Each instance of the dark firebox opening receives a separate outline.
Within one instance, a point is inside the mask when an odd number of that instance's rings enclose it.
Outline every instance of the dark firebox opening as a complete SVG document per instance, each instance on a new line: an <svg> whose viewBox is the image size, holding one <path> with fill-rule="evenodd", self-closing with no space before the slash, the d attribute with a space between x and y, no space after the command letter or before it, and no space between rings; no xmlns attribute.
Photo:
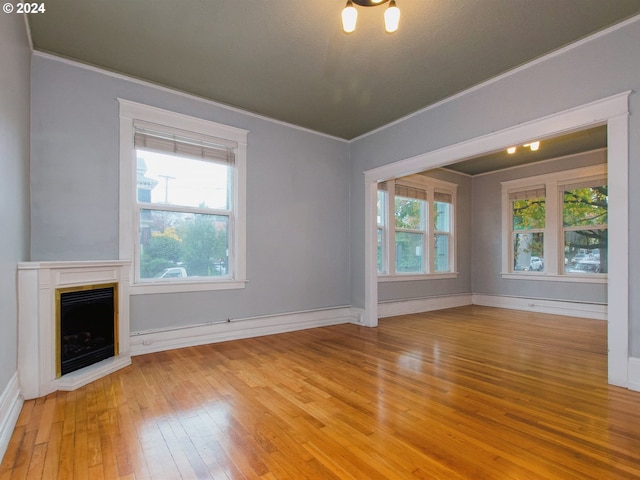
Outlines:
<svg viewBox="0 0 640 480"><path fill-rule="evenodd" d="M115 327L115 286L75 291L60 293L60 345L61 375L67 374L115 355L114 331Z"/></svg>

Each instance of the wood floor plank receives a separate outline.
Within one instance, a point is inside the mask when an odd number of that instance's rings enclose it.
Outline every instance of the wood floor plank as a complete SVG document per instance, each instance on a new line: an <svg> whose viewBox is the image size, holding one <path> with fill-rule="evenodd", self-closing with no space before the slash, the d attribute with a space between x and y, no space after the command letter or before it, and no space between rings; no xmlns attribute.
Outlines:
<svg viewBox="0 0 640 480"><path fill-rule="evenodd" d="M601 321L472 306L385 319L374 329L348 324L182 349L134 357L132 365L73 392L59 392L25 403L0 468L0 480L36 478L47 480L286 479L434 479L591 480L640 478L640 393L607 385L607 324Z"/></svg>
<svg viewBox="0 0 640 480"><path fill-rule="evenodd" d="M63 422L59 421L52 424L47 442L47 447L45 460L42 475L42 479L52 478L56 478L60 461L60 449L62 440Z"/></svg>

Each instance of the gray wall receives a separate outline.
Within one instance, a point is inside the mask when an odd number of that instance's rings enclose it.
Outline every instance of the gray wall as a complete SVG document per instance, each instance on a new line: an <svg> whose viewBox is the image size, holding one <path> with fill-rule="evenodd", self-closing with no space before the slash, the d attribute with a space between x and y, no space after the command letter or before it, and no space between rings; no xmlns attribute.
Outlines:
<svg viewBox="0 0 640 480"><path fill-rule="evenodd" d="M32 98L32 260L117 258L118 172L117 104L116 96L220 122L249 130L248 195L248 287L241 291L143 296L132 299L132 329L137 330L236 317L301 310L348 304L364 306L364 190L363 171L415 156L625 91L640 89L640 21L635 21L539 62L357 140L350 144L274 123L187 97L40 56L33 59ZM479 290L483 278L466 270L457 282L416 282L406 291L395 286L380 288L384 300ZM640 180L640 101L635 93L630 100L630 185ZM640 355L640 297L630 296L632 355ZM640 191L630 190L630 240L640 235ZM633 292L640 283L640 256L630 256L630 285ZM490 291L507 295L504 285L494 281ZM560 296L576 297L566 285Z"/></svg>
<svg viewBox="0 0 640 480"><path fill-rule="evenodd" d="M472 267L473 275L472 285L473 293L504 295L531 298L601 303L607 303L607 284L599 284L503 279L500 274L501 270L501 248L502 244L501 227L501 182L538 175L605 163L606 159L606 151L598 151L520 168L506 170L492 174L473 177L473 231Z"/></svg>
<svg viewBox="0 0 640 480"><path fill-rule="evenodd" d="M351 218L351 297L353 306L364 306L364 171L455 144L629 90L640 91L640 21L636 18L633 22L533 64L436 106L418 113L408 119L356 140L352 143ZM630 98L629 179L631 186L640 183L640 97L634 93ZM630 294L630 321L631 355L640 356L640 296ZM629 188L630 244L632 248L640 234L640 189ZM629 255L629 283L631 293L637 291L640 284L640 255Z"/></svg>
<svg viewBox="0 0 640 480"><path fill-rule="evenodd" d="M249 130L247 168L247 275L249 282L245 289L181 294L133 296L131 300L131 331L192 324L258 315L349 305L349 144L343 141L294 128L186 96L94 70L79 67L48 56L35 55L32 66L32 235L31 252L33 260L118 259L118 202L119 126L117 97Z"/></svg>
<svg viewBox="0 0 640 480"><path fill-rule="evenodd" d="M17 301L16 270L17 262L28 260L29 232L29 113L30 91L30 49L26 33L25 22L22 15L1 14L0 19L0 110L0 191L2 193L2 207L0 211L0 223L3 227L0 245L0 394L4 391L9 381L17 369Z"/></svg>
<svg viewBox="0 0 640 480"><path fill-rule="evenodd" d="M455 216L456 228L456 256L458 277L454 279L382 282L378 282L378 298L379 302L416 299L434 296L468 293L472 293L471 286L471 223L472 219L471 210L472 178L468 176L441 169L436 169L423 173L427 176L453 183L458 185Z"/></svg>

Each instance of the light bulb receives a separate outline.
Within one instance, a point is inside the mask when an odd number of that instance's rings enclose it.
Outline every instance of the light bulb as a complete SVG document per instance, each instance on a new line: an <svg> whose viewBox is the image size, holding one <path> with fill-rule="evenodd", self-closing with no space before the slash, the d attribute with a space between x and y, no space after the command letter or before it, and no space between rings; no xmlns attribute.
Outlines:
<svg viewBox="0 0 640 480"><path fill-rule="evenodd" d="M516 147L510 147L507 149L507 153L510 154L514 154L516 151Z"/></svg>
<svg viewBox="0 0 640 480"><path fill-rule="evenodd" d="M348 1L346 5L342 12L342 21L343 31L346 33L351 33L355 31L357 19L357 11L353 4L351 0Z"/></svg>
<svg viewBox="0 0 640 480"><path fill-rule="evenodd" d="M384 16L385 22L385 29L387 33L391 33L395 32L398 28L400 16L400 11L396 4L395 0L391 0L389 6L385 12Z"/></svg>
<svg viewBox="0 0 640 480"><path fill-rule="evenodd" d="M539 149L540 143L539 141L536 141L529 144L529 146L531 151L536 151Z"/></svg>

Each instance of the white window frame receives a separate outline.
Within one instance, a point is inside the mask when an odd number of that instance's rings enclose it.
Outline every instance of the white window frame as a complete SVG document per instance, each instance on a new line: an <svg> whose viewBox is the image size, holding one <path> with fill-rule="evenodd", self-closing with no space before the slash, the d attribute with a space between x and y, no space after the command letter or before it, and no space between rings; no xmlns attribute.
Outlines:
<svg viewBox="0 0 640 480"><path fill-rule="evenodd" d="M509 224L509 236L510 240L509 253L509 272L515 273L514 267L516 254L514 250L514 236L517 234L528 234L533 235L539 233L543 234L543 251L541 255L543 259L547 258L545 250L545 242L547 238L548 229L546 220L549 213L549 208L546 203L548 196L546 192L546 184L535 185L531 184L524 187L509 189L507 196L510 221ZM544 198L545 204L545 222L544 226L535 228L530 228L519 230L514 229L513 212L514 214L514 201L511 197L512 194L520 194L518 200L530 200L540 198ZM545 191L541 195L536 191L540 190ZM537 192L530 194L533 191Z"/></svg>
<svg viewBox="0 0 640 480"><path fill-rule="evenodd" d="M244 288L246 281L246 171L247 141L248 131L206 120L177 113L118 98L120 117L120 160L119 253L120 259L131 260L131 279L130 294L149 294L234 289ZM235 161L232 192L232 216L230 242L230 265L231 277L189 277L180 281L156 283L136 280L137 246L139 222L137 216L136 174L137 166L134 144L134 122L151 123L172 130L191 132L195 135L222 138L236 143Z"/></svg>
<svg viewBox="0 0 640 480"><path fill-rule="evenodd" d="M395 203L399 197L407 200L411 202L421 202L420 215L420 227L416 228L401 227L395 226L395 220L389 224L389 229L393 234L393 244L389 244L389 250L394 252L394 262L389 267L389 271L397 275L421 275L430 272L428 265L430 265L431 252L429 248L429 226L428 221L430 217L428 213L429 204L427 199L414 198L397 195L394 191L393 196L393 203L389 203L390 207L395 211L396 206ZM397 240L397 236L402 233L411 234L411 236L420 236L420 248L422 251L422 261L420 267L420 271L408 272L397 272L397 266L398 258L397 253L398 249ZM396 185L401 182L395 182Z"/></svg>
<svg viewBox="0 0 640 480"><path fill-rule="evenodd" d="M376 241L379 233L381 239L382 261L381 269L377 270L379 275L385 275L387 272L387 264L386 260L387 258L388 242L387 227L389 223L388 220L388 208L384 208L388 205L388 196L386 190L378 189L377 196L378 201L381 207L378 211L377 220Z"/></svg>
<svg viewBox="0 0 640 480"><path fill-rule="evenodd" d="M435 187L434 191L430 193L433 197L429 207L431 216L429 220L434 231L429 235L430 240L433 244L430 251L431 252L430 271L434 274L449 274L455 271L455 254L451 254L451 249L454 248L454 227L455 207L454 200L455 194L448 190L441 188ZM437 202L440 203L449 203L450 207L449 216L449 229L445 231L436 229L434 219L436 212L436 195L438 193L450 196L452 202ZM436 259L435 258L435 239L438 235L448 237L448 247L449 251L448 258L448 269L443 272L437 272L435 268Z"/></svg>
<svg viewBox="0 0 640 480"><path fill-rule="evenodd" d="M386 192L386 220L383 244L383 273L378 272L377 278L379 282L388 282L433 279L449 279L458 277L457 266L457 249L456 234L457 184L452 183L419 174L415 174L400 178L388 180ZM395 188L396 184L424 190L427 196L423 213L425 217L424 241L423 272L419 273L408 273L396 272L395 265L395 235L397 230L395 226ZM435 191L451 196L450 231L446 232L449 236L449 272L434 272L435 231L433 223ZM398 229L400 231L412 231L414 230Z"/></svg>
<svg viewBox="0 0 640 480"><path fill-rule="evenodd" d="M507 279L557 281L579 283L604 283L608 281L608 274L592 274L564 273L564 244L563 207L563 195L564 187L571 184L594 179L602 179L607 183L607 164L586 167L502 182L502 268L501 277ZM545 226L542 231L544 236L544 271L514 272L513 267L513 232L512 225L513 221L510 194L515 192L529 190L543 185L545 189Z"/></svg>

